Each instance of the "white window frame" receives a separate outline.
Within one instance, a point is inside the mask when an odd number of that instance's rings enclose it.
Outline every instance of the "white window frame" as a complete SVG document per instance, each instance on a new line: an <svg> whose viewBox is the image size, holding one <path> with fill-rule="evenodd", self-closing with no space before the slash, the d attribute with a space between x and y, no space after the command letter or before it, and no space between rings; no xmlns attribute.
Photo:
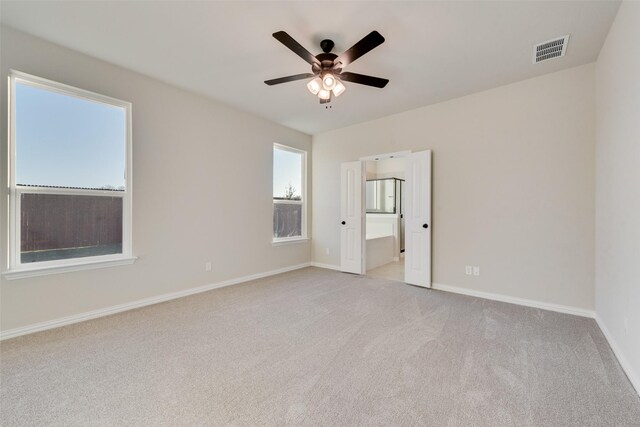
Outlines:
<svg viewBox="0 0 640 427"><path fill-rule="evenodd" d="M302 207L301 232L301 236L277 238L273 236L273 226L271 231L272 237L272 244L276 245L280 244L302 242L308 240L307 233L307 151L280 144L274 142L272 150L277 149L303 155L302 156L301 187L301 201L278 200L278 201L273 200L273 193L272 196L272 222L275 211L274 207L276 203L281 204L300 204ZM274 161L272 156L272 169L273 171ZM273 186L273 174L272 176L272 188Z"/></svg>
<svg viewBox="0 0 640 427"><path fill-rule="evenodd" d="M136 258L132 256L132 146L132 107L131 103L17 71L11 70L9 74L9 233L9 269L2 274L8 279L12 279L88 269L130 264L134 262ZM15 95L17 82L49 91L107 105L123 108L126 114L125 183L125 191L93 190L86 190L16 186L16 145L15 136L16 104ZM123 225L122 254L116 254L29 263L20 263L21 246L20 201L23 193L37 194L75 195L119 197L123 199Z"/></svg>

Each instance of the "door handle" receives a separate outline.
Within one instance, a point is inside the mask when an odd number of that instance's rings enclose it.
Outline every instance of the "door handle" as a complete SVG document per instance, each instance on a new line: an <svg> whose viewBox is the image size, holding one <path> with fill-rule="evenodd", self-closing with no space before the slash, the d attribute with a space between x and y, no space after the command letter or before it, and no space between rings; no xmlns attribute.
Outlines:
<svg viewBox="0 0 640 427"><path fill-rule="evenodd" d="M423 224L422 227L426 229L427 227L428 229L428 224L424 223L426 224Z"/></svg>
<svg viewBox="0 0 640 427"><path fill-rule="evenodd" d="M346 222L344 221L341 222L342 225L346 225Z"/></svg>

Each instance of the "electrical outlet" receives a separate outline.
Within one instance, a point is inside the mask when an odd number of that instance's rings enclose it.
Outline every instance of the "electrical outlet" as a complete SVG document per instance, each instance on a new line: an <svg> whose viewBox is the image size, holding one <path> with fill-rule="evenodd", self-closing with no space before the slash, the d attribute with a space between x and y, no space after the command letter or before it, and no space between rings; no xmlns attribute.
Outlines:
<svg viewBox="0 0 640 427"><path fill-rule="evenodd" d="M465 265L465 271L466 275L472 275L472 266L467 265L466 267Z"/></svg>
<svg viewBox="0 0 640 427"><path fill-rule="evenodd" d="M209 260L209 262L206 262L205 267L205 271L210 272L208 271L212 271L212 264Z"/></svg>
<svg viewBox="0 0 640 427"><path fill-rule="evenodd" d="M475 276L479 276L480 274L480 270L479 266L474 266L473 269L473 275Z"/></svg>

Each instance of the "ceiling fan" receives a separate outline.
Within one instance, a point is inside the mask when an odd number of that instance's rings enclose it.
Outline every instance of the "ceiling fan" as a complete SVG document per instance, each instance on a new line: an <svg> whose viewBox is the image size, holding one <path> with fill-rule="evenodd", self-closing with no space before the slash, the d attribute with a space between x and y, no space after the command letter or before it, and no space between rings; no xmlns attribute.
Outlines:
<svg viewBox="0 0 640 427"><path fill-rule="evenodd" d="M321 104L326 104L330 102L333 96L338 97L346 90L343 81L381 88L385 87L389 80L377 77L343 71L345 67L381 44L385 41L384 37L376 31L371 32L339 56L331 52L335 43L328 39L322 40L320 45L323 52L314 56L294 39L284 31L278 31L272 35L275 38L311 65L311 72L273 79L264 81L268 85L274 85L304 79L313 78L307 84L308 90L319 98Z"/></svg>

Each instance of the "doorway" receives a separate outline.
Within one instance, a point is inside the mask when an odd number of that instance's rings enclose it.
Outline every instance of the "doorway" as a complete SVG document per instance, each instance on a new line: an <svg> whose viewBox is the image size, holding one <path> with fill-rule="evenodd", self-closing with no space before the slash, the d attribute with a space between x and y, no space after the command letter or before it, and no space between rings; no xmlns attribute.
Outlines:
<svg viewBox="0 0 640 427"><path fill-rule="evenodd" d="M391 155L379 157L365 161L365 171L366 179L364 196L365 200L365 261L366 275L400 281L404 281L404 234L403 191L405 187L405 157Z"/></svg>
<svg viewBox="0 0 640 427"><path fill-rule="evenodd" d="M358 161L342 163L341 168L341 271L351 273L385 277L424 287L431 287L431 150L412 153L404 152L363 158Z"/></svg>

